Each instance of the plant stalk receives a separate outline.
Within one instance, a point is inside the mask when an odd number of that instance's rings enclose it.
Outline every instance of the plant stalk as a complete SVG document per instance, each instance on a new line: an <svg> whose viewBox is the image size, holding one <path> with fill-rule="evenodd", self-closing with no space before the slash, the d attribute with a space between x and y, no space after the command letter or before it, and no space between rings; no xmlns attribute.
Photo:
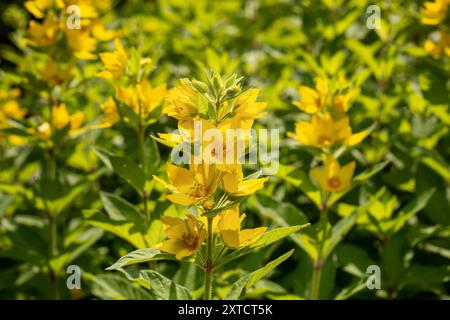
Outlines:
<svg viewBox="0 0 450 320"><path fill-rule="evenodd" d="M49 278L51 290L51 297L54 301L60 299L57 276L51 265L51 260L58 255L58 241L57 224L56 217L51 213L53 212L48 212L49 226L49 258L48 262L49 274ZM48 162L47 173L48 179L52 180L56 180L56 165L55 148L53 139L53 135L55 132L55 128L53 120L53 108L55 103L52 94L51 90L49 90L49 121L51 130L52 138L51 144L48 149Z"/></svg>
<svg viewBox="0 0 450 320"><path fill-rule="evenodd" d="M206 263L205 261L204 269L205 273L204 278L204 300L212 300L212 290L213 282L212 278L213 274L213 249L214 244L213 233L212 227L213 227L213 217L208 217L207 225L208 229L207 248L206 247L207 252Z"/></svg>
<svg viewBox="0 0 450 320"><path fill-rule="evenodd" d="M322 253L325 242L327 238L327 229L328 223L326 214L328 209L328 200L330 195L326 194L323 198L325 198L321 206L320 211L320 219L324 219L325 221L323 229L323 234L322 238L320 242L318 257L317 261L313 261L313 272L312 277L310 299L313 300L319 300L320 294L320 286L322 273L322 269L325 263L324 259L322 257Z"/></svg>
<svg viewBox="0 0 450 320"><path fill-rule="evenodd" d="M318 261L313 263L313 272L312 281L311 294L310 299L313 300L318 300L319 298L320 285L322 268L321 262L320 260Z"/></svg>
<svg viewBox="0 0 450 320"><path fill-rule="evenodd" d="M145 128L142 123L142 115L141 104L139 104L139 126L137 131L138 137L139 160L139 161L144 172L144 176L147 181L147 167L145 161L145 143L144 145L145 137ZM150 225L151 217L150 213L148 210L148 195L145 185L142 194L142 200L144 203L144 214L146 221L148 227Z"/></svg>

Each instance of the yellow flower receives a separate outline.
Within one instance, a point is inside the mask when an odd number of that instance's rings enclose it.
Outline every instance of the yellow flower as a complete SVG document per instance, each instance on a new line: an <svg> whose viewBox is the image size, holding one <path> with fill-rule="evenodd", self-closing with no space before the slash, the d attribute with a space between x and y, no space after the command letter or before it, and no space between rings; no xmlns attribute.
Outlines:
<svg viewBox="0 0 450 320"><path fill-rule="evenodd" d="M144 116L147 115L156 109L163 101L167 95L167 91L166 84L161 84L155 87L154 88L146 78L138 84L136 86L141 112Z"/></svg>
<svg viewBox="0 0 450 320"><path fill-rule="evenodd" d="M450 34L449 34L442 30L440 30L439 33L439 40L437 43L429 39L426 40L424 44L424 48L433 58L437 59L445 52L446 56L450 56Z"/></svg>
<svg viewBox="0 0 450 320"><path fill-rule="evenodd" d="M101 72L97 73L97 76L107 79L115 79L119 78L124 75L128 64L128 58L126 53L123 47L118 39L115 39L115 44L116 50L112 52L108 52L100 53L100 57L104 65L105 70Z"/></svg>
<svg viewBox="0 0 450 320"><path fill-rule="evenodd" d="M424 7L420 9L421 19L421 23L428 25L436 25L442 22L446 17L448 6L450 2L449 0L436 0L433 2L429 1L424 3Z"/></svg>
<svg viewBox="0 0 450 320"><path fill-rule="evenodd" d="M164 136L170 140L165 143L169 144L176 141L183 141L192 144L201 143L201 159L197 162L204 162L208 164L215 164L217 169L223 171L228 171L232 169L228 167L238 163L238 157L245 155L245 147L250 133L246 130L242 129L242 120L238 117L233 117L217 124L213 121L201 119L199 120L180 122L178 127L180 134L178 137L174 134L167 134ZM243 153L239 156L238 152Z"/></svg>
<svg viewBox="0 0 450 320"><path fill-rule="evenodd" d="M66 28L65 31L68 48L72 51L74 56L79 59L86 59L91 60L96 59L96 55L92 53L96 48L96 39L91 36L89 30L77 29L73 29L73 30Z"/></svg>
<svg viewBox="0 0 450 320"><path fill-rule="evenodd" d="M20 94L20 89L12 89L8 91L4 90L0 90L0 126L6 123L6 119L9 117L17 119L21 119L27 114L28 110L24 108L21 108L17 100Z"/></svg>
<svg viewBox="0 0 450 320"><path fill-rule="evenodd" d="M262 111L267 107L267 103L263 102L257 102L256 100L258 96L260 90L254 88L246 91L237 97L234 101L234 106L233 111L242 121L242 129L250 129L253 123L254 119L262 117L266 114Z"/></svg>
<svg viewBox="0 0 450 320"><path fill-rule="evenodd" d="M38 19L42 19L45 15L45 11L49 9L51 5L52 0L35 0L31 1L25 1L24 5L27 10L35 17Z"/></svg>
<svg viewBox="0 0 450 320"><path fill-rule="evenodd" d="M130 86L131 87L125 87L117 83L115 87L116 91L116 96L117 100L118 100L134 110L137 114L139 111L139 103L135 88Z"/></svg>
<svg viewBox="0 0 450 320"><path fill-rule="evenodd" d="M59 105L52 108L52 117L53 125L54 125L56 129L61 129L65 127L69 124L70 120L70 116L64 103Z"/></svg>
<svg viewBox="0 0 450 320"><path fill-rule="evenodd" d="M169 91L166 104L164 108L164 112L169 116L174 118L182 122L185 121L191 120L197 117L198 113L198 105L200 104L201 96L188 85L188 79L180 79L180 85L174 88Z"/></svg>
<svg viewBox="0 0 450 320"><path fill-rule="evenodd" d="M300 121L296 123L296 130L295 134L289 132L288 136L306 145L321 148L331 147L333 144L340 143L349 146L355 145L359 143L367 136L368 132L365 130L355 134L352 134L352 130L349 124L349 117L344 116L337 120L334 120L328 112L322 116L316 114L312 116L312 121L310 122Z"/></svg>
<svg viewBox="0 0 450 320"><path fill-rule="evenodd" d="M166 84L161 84L155 87L153 87L147 79L140 82L134 87L124 87L119 84L116 85L116 95L117 99L134 110L135 113L145 117L150 113L156 109L163 101L166 97L167 93Z"/></svg>
<svg viewBox="0 0 450 320"><path fill-rule="evenodd" d="M85 117L83 112L79 112L72 114L70 117L70 129L69 134L74 134L79 132L82 130L78 130L82 127L83 122L84 124Z"/></svg>
<svg viewBox="0 0 450 320"><path fill-rule="evenodd" d="M110 126L120 121L120 115L118 112L117 107L112 97L109 97L107 101L100 105L100 107L102 110L104 114L104 116L100 118L100 122L102 122L103 123L105 127Z"/></svg>
<svg viewBox="0 0 450 320"><path fill-rule="evenodd" d="M24 108L21 108L16 98L20 96L20 90L15 88L8 91L4 90L0 90L0 128L5 128L10 126L7 120L9 117L17 119L21 119L27 114L28 110ZM0 130L0 141L6 137L9 142L14 145L21 145L25 143L25 139L23 137L12 135L5 135Z"/></svg>
<svg viewBox="0 0 450 320"><path fill-rule="evenodd" d="M61 85L70 79L71 75L71 70L72 66L70 65L65 68L60 68L55 61L50 57L46 62L41 74L42 79L49 84L53 86Z"/></svg>
<svg viewBox="0 0 450 320"><path fill-rule="evenodd" d="M52 132L51 128L48 122L43 122L37 129L31 128L29 130L30 132L36 136L37 136L44 140L49 140L51 136Z"/></svg>
<svg viewBox="0 0 450 320"><path fill-rule="evenodd" d="M342 191L350 187L352 177L355 169L356 163L352 162L346 165L341 168L338 161L331 155L329 155L323 167L317 168L312 169L311 174L319 184L323 190L333 192L337 192Z"/></svg>
<svg viewBox="0 0 450 320"><path fill-rule="evenodd" d="M345 113L349 108L351 100L355 98L359 93L360 89L353 89L344 94L340 94L333 97L333 102L332 109L335 114L338 114Z"/></svg>
<svg viewBox="0 0 450 320"><path fill-rule="evenodd" d="M299 94L302 101L296 101L292 103L303 111L307 113L316 113L323 110L326 106L327 101L329 94L328 86L325 79L319 77L315 79L316 86L315 90L309 87L305 86L299 86Z"/></svg>
<svg viewBox="0 0 450 320"><path fill-rule="evenodd" d="M241 248L249 245L253 243L260 238L267 229L266 227L261 227L253 229L248 229L240 230L240 225L242 221L245 217L245 214L239 216L239 206L225 211L220 214L220 219L218 225L218 229L222 239L226 246L233 248Z"/></svg>
<svg viewBox="0 0 450 320"><path fill-rule="evenodd" d="M70 134L76 133L83 123L85 118L83 112L78 112L74 114L70 115L68 112L66 107L64 103L59 105L52 108L52 119L54 127L59 130L64 128L70 124Z"/></svg>
<svg viewBox="0 0 450 320"><path fill-rule="evenodd" d="M59 28L59 24L52 14L48 14L44 20L42 24L34 20L30 20L28 31L31 37L28 42L33 46L44 47L54 43L57 37Z"/></svg>
<svg viewBox="0 0 450 320"><path fill-rule="evenodd" d="M154 247L168 253L175 254L177 259L180 260L193 254L198 250L203 242L207 237L207 231L197 220L193 215L187 215L185 219L166 216L162 216L161 219L164 225L164 229L168 239L156 245Z"/></svg>
<svg viewBox="0 0 450 320"><path fill-rule="evenodd" d="M107 42L105 41L110 41L116 37L118 33L112 30L106 30L104 22L103 23L101 19L95 19L90 25L90 29L92 33L93 37L95 37L98 41L102 41Z"/></svg>
<svg viewBox="0 0 450 320"><path fill-rule="evenodd" d="M155 176L153 178L167 187L172 193L168 197L169 200L175 203L187 206L196 205L205 207L205 209L211 209L215 203L210 198L216 191L220 183L222 176L222 174L211 165L201 164L191 164L189 170L184 168L169 164L167 170L167 172L169 183Z"/></svg>
<svg viewBox="0 0 450 320"><path fill-rule="evenodd" d="M223 181L224 189L233 196L237 197L241 197L246 196L252 194L258 190L262 189L264 187L264 183L269 179L268 177L255 179L250 179L244 180L242 169L241 165L237 164L232 166L233 170L224 174Z"/></svg>
<svg viewBox="0 0 450 320"><path fill-rule="evenodd" d="M212 222L212 232L213 234L217 234L219 232L218 225L220 218L220 214L214 216ZM198 218L198 222L199 220L203 225L206 230L207 228L208 219L204 214L200 214Z"/></svg>

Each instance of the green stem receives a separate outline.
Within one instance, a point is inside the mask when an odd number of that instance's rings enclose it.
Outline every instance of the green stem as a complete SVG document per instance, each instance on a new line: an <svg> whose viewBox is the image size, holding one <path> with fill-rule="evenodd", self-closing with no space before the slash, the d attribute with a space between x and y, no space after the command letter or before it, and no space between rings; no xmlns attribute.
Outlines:
<svg viewBox="0 0 450 320"><path fill-rule="evenodd" d="M58 241L57 224L56 217L53 216L52 212L48 212L49 222L49 259L48 263L49 273L49 278L51 290L51 299L56 300L60 299L58 284L57 275L51 266L51 260L58 255ZM55 149L54 144L53 137L55 130L52 113L53 113L53 108L55 103L52 94L51 90L49 90L49 121L51 130L52 138L51 144L48 148L48 162L47 175L50 180L56 180L56 164Z"/></svg>
<svg viewBox="0 0 450 320"><path fill-rule="evenodd" d="M214 244L213 231L212 229L213 225L213 218L208 217L208 230L207 249L207 254L206 261L204 267L205 274L204 277L204 300L212 300L212 287L213 265L213 249Z"/></svg>
<svg viewBox="0 0 450 320"><path fill-rule="evenodd" d="M57 300L60 298L59 295L57 276L56 272L51 268L50 262L52 258L56 257L58 253L57 244L57 223L55 218L49 213L49 278L51 286L51 296L53 300Z"/></svg>
<svg viewBox="0 0 450 320"><path fill-rule="evenodd" d="M56 164L55 151L52 145L48 150L48 177L50 180L54 180L56 176Z"/></svg>
<svg viewBox="0 0 450 320"><path fill-rule="evenodd" d="M145 148L145 143L144 145L145 137L145 130L144 126L140 123L138 129L138 144L139 160L144 173L145 178L147 175L146 169ZM144 190L142 194L142 199L144 206L144 214L146 219L147 225L149 225L151 220L151 216L149 211L148 208L148 194L144 186Z"/></svg>
<svg viewBox="0 0 450 320"><path fill-rule="evenodd" d="M321 215L320 219L324 219L323 231L322 238L319 245L318 257L316 261L313 261L313 272L312 277L310 299L313 300L318 300L320 296L320 285L321 281L322 269L325 263L325 259L322 258L323 247L328 236L327 233L328 222L327 220L328 200L330 195L328 194L323 197L324 200L321 206L320 211L320 215Z"/></svg>
<svg viewBox="0 0 450 320"><path fill-rule="evenodd" d="M311 290L311 294L310 299L313 300L318 300L319 298L320 284L322 268L321 262L320 260L316 262L314 262L313 269L312 285Z"/></svg>

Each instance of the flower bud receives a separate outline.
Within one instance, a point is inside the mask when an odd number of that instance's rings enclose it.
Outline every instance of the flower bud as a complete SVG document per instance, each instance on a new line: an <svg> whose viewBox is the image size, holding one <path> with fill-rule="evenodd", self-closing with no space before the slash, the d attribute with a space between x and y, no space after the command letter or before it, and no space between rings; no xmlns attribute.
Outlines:
<svg viewBox="0 0 450 320"><path fill-rule="evenodd" d="M233 86L228 89L227 88L226 95L229 97L233 97L240 93L241 89L239 85L233 85Z"/></svg>
<svg viewBox="0 0 450 320"><path fill-rule="evenodd" d="M193 79L191 82L192 85L198 92L203 93L207 93L209 90L209 88L207 84L201 81L200 81Z"/></svg>

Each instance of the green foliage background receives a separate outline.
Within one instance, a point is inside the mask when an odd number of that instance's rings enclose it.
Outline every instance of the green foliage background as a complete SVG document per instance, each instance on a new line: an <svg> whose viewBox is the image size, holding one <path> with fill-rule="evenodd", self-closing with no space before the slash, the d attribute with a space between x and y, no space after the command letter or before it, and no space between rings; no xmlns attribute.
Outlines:
<svg viewBox="0 0 450 320"><path fill-rule="evenodd" d="M242 204L250 226L286 227L311 222L312 226L303 232L313 238L319 215L307 185L309 168L314 165L313 156L307 148L300 147L285 135L303 115L291 103L298 98L297 88L301 85L314 86L313 80L316 75L334 76L340 71L362 88L350 112L354 132L372 126L371 135L343 158L345 162L355 159L360 180L329 212L334 234L320 287L320 298L327 299L448 299L450 292L450 230L449 111L450 67L449 56L434 59L423 48L423 43L433 28L420 24L419 10L423 2L410 0L380 1L382 28L370 31L366 26L368 1L332 1L258 0L196 1L176 0L144 1L131 0L115 2L104 18L110 27L121 32L120 37L129 48L135 46L143 56L152 56L155 67L150 76L152 83L167 82L170 88L182 77L199 77L204 67L226 74L235 73L243 76L246 87L260 87L262 100L268 103L269 114L258 121L257 127L278 128L283 138L280 153L281 168L266 187ZM149 230L139 230L142 218L134 213L140 203L138 194L104 158L111 158L108 152L138 162L137 142L131 129L122 124L109 129L90 131L65 143L57 155L58 181L44 179L45 154L39 144L13 146L1 140L0 159L0 297L4 299L45 299L50 297L48 267L56 271L60 297L79 299L136 299L173 298L163 291L149 291L137 281L129 282L124 275L104 270L126 253L160 241L163 236L161 223L156 219ZM310 260L314 253L297 233L229 265L217 278L216 295L222 299L238 278L261 267L290 249L295 249L291 257L237 295L259 299L300 299L309 297L312 268ZM40 115L45 104L40 91L39 76L34 66L38 55L23 48L17 40L25 32L29 15L19 0L0 3L2 15L0 89L21 88L20 105L27 108L31 115ZM76 79L62 97L72 111L83 111L91 122L102 113L99 106L115 89L94 75L101 67L101 61L78 61ZM194 298L201 297L202 271L187 262L157 262L158 272L168 278L157 281L172 281L190 290ZM162 199L163 188L151 185L150 206L153 218L165 214L182 215L187 211ZM44 212L49 204L58 215L59 255L51 260L48 253L49 227ZM152 172L160 173L171 150L148 139ZM66 267L72 263L82 268L82 289L69 291L65 285ZM368 290L365 285L368 265L380 265L382 277L382 290ZM161 116L148 130L147 135L174 130L176 122ZM98 52L112 50L111 43L98 44ZM155 280L156 275L150 272L143 276ZM133 267L127 277L136 277Z"/></svg>

